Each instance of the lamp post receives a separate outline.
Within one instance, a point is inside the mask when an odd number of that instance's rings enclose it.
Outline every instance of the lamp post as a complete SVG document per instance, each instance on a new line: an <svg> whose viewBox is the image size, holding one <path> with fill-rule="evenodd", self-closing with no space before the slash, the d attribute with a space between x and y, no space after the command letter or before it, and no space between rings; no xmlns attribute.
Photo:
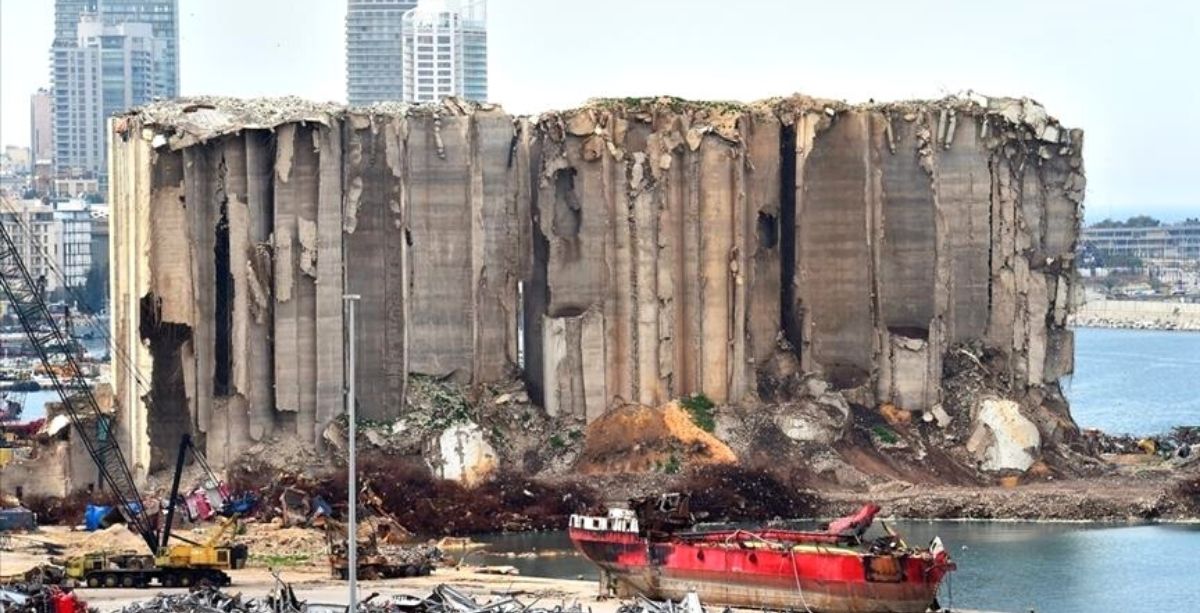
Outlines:
<svg viewBox="0 0 1200 613"><path fill-rule="evenodd" d="M347 539L349 599L349 613L357 613L357 518L356 429L356 326L355 321L356 305L362 296L355 294L344 294L343 299L347 310L348 322L347 327L348 341L348 384L346 398L346 410L348 422L348 500Z"/></svg>

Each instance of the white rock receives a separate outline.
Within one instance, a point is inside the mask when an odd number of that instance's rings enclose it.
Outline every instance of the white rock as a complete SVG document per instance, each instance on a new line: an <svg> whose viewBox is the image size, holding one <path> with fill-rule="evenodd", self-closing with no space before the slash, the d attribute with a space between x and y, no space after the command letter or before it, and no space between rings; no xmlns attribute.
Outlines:
<svg viewBox="0 0 1200 613"><path fill-rule="evenodd" d="M788 438L798 442L813 442L828 445L840 440L844 435L849 422L849 406L841 395L836 393L826 393L815 401L807 400L788 405L775 416L774 422Z"/></svg>
<svg viewBox="0 0 1200 613"><path fill-rule="evenodd" d="M974 422L971 436L967 443L967 449L981 461L983 469L992 471L1007 470L1026 471L1036 460L1036 456L1041 444L1039 431L1034 423L1022 415L1016 402L998 399L985 399Z"/></svg>
<svg viewBox="0 0 1200 613"><path fill-rule="evenodd" d="M484 436L482 429L472 421L451 426L430 442L427 448L426 461L433 474L448 479L471 485L478 483L494 472L497 466L497 455Z"/></svg>

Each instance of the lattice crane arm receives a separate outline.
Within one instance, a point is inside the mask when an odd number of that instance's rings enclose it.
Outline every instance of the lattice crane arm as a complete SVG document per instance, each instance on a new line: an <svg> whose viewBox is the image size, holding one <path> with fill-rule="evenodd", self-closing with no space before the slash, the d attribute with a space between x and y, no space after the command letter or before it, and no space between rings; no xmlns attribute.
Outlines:
<svg viewBox="0 0 1200 613"><path fill-rule="evenodd" d="M103 481L117 499L118 507L129 527L142 536L152 553L156 553L159 545L158 533L144 505L129 467L120 448L111 433L108 417L101 411L66 338L51 315L43 297L44 281L35 281L30 274L5 224L0 222L0 283L30 342L58 394L79 438L98 468ZM66 366L61 375L52 365L53 358L60 359Z"/></svg>

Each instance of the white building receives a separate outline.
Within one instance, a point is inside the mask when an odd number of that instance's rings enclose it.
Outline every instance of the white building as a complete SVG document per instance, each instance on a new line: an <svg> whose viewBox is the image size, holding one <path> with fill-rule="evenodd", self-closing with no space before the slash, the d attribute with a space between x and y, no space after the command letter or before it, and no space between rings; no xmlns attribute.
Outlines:
<svg viewBox="0 0 1200 613"><path fill-rule="evenodd" d="M61 223L55 218L54 209L38 200L13 200L0 198L0 221L13 240L19 254L32 278L45 280L45 291L50 292L62 286L55 271L58 267L61 247Z"/></svg>
<svg viewBox="0 0 1200 613"><path fill-rule="evenodd" d="M450 95L477 101L487 101L487 55L486 4L484 0L420 0L417 7L406 13L403 19L403 92L405 100L411 102L436 102Z"/></svg>
<svg viewBox="0 0 1200 613"><path fill-rule="evenodd" d="M74 200L50 206L39 200L16 200L4 199L0 209L0 220L12 237L24 262L33 278L45 277L47 292L63 287L80 288L84 286L88 272L93 265L92 250L94 223L91 206L82 201Z"/></svg>

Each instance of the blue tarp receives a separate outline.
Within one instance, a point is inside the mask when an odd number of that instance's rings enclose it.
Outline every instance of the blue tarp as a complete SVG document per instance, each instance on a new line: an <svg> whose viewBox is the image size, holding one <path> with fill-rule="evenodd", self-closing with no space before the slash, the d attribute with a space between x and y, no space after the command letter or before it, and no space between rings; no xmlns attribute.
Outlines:
<svg viewBox="0 0 1200 613"><path fill-rule="evenodd" d="M86 531L94 531L104 527L102 524L105 517L112 511L113 507L105 505L93 505L89 504L86 508L84 522Z"/></svg>

